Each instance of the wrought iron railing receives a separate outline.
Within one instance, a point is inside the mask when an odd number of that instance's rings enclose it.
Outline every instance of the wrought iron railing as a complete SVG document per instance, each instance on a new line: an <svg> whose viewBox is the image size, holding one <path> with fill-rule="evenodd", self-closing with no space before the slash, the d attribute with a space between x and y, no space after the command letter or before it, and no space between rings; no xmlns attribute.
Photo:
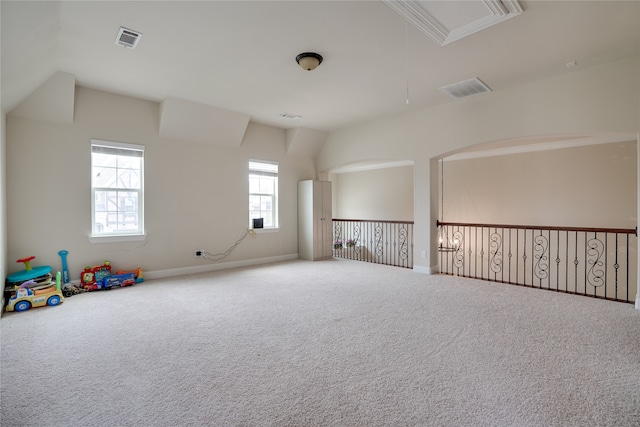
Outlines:
<svg viewBox="0 0 640 427"><path fill-rule="evenodd" d="M367 220L333 219L333 256L336 257L409 268L413 268L413 221L389 221Z"/></svg>
<svg viewBox="0 0 640 427"><path fill-rule="evenodd" d="M440 273L539 288L624 302L631 302L635 299L637 284L637 229L558 227L550 227L442 222L438 221L440 237Z"/></svg>

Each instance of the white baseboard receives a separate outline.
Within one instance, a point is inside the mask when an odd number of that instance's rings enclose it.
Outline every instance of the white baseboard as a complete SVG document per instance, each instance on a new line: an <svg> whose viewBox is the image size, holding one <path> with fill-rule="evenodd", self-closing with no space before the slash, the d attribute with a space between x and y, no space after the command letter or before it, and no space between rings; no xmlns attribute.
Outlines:
<svg viewBox="0 0 640 427"><path fill-rule="evenodd" d="M413 267L413 271L417 273L424 274L433 274L433 267L426 267L423 265L414 265ZM436 270L437 272L437 267Z"/></svg>
<svg viewBox="0 0 640 427"><path fill-rule="evenodd" d="M204 265L187 267L182 267L173 269L150 271L144 270L144 279L154 279L174 277L191 274L195 274L234 268L251 266L279 262L294 260L298 259L298 253L286 255L253 259L221 263L209 263Z"/></svg>
<svg viewBox="0 0 640 427"><path fill-rule="evenodd" d="M639 292L636 297L635 304L635 309L640 310L640 292Z"/></svg>

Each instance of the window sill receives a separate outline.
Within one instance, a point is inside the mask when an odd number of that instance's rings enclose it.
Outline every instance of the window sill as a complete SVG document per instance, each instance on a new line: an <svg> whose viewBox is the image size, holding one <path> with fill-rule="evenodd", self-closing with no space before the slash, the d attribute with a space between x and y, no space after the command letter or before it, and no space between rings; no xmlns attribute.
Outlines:
<svg viewBox="0 0 640 427"><path fill-rule="evenodd" d="M121 242L142 241L146 240L146 234L132 234L130 235L89 235L88 238L91 243L117 243Z"/></svg>
<svg viewBox="0 0 640 427"><path fill-rule="evenodd" d="M267 233L272 233L279 232L279 228L260 228L256 229L251 229L258 234Z"/></svg>

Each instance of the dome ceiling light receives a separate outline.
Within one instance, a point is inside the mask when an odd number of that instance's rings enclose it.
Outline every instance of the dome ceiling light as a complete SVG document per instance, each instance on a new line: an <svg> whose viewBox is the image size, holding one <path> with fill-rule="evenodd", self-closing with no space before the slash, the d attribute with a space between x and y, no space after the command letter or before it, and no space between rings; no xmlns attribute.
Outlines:
<svg viewBox="0 0 640 427"><path fill-rule="evenodd" d="M314 70L317 66L321 64L323 60L322 56L316 53L312 52L304 52L296 56L296 62L304 69L308 71Z"/></svg>

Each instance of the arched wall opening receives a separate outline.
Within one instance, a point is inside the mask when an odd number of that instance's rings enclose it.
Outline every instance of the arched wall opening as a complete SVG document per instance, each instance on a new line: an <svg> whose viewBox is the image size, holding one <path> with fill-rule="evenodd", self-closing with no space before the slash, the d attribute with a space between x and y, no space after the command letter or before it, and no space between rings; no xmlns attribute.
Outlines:
<svg viewBox="0 0 640 427"><path fill-rule="evenodd" d="M640 263L637 244L637 227L640 208L638 193L640 179L638 169L640 155L638 135L618 134L575 138L546 136L514 141L495 141L433 158L430 165L437 170L436 185L431 185L431 201L436 207L437 222L443 224L431 233L430 246L434 247L432 263L442 272L523 284L511 275L524 274L522 263L532 266L530 283L535 286L560 289L572 293L594 294L600 297L638 303L639 293L638 267ZM566 232L573 228L599 230L586 232ZM521 231L533 227L550 228L545 231ZM533 263L541 262L541 271L533 271ZM480 228L452 224L484 224ZM596 276L589 277L594 266ZM486 271L478 273L478 265ZM627 230L621 233L613 233L614 230ZM495 274L487 274L495 267Z"/></svg>

